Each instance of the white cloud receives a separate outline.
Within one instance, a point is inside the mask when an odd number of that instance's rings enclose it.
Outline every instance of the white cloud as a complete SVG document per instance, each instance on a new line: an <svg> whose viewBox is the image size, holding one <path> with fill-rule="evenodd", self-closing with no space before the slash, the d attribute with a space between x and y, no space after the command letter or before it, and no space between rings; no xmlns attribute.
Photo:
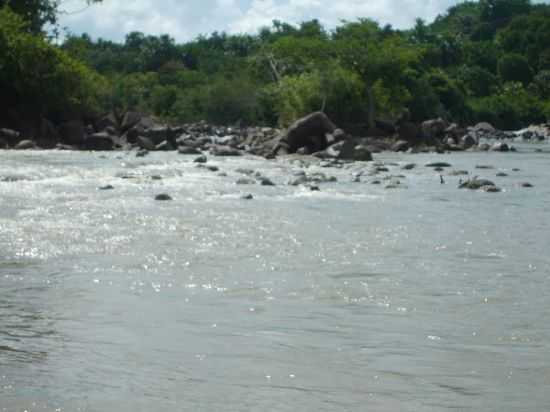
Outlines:
<svg viewBox="0 0 550 412"><path fill-rule="evenodd" d="M200 34L208 34L214 31L224 31L232 33L255 32L258 28L268 25L275 19L290 23L297 23L315 18L319 20L327 27L333 28L342 20L354 20L361 17L373 18L383 24L391 24L396 28L410 27L418 16L430 21L452 5L461 2L457 0L346 0L158 0L103 0L103 3L92 6L79 13L64 15L61 20L62 25L68 27L70 31L77 34L86 32L94 36L121 41L129 31L139 31L149 34L169 34L179 41L189 40ZM77 11L85 0L66 0L66 7Z"/></svg>

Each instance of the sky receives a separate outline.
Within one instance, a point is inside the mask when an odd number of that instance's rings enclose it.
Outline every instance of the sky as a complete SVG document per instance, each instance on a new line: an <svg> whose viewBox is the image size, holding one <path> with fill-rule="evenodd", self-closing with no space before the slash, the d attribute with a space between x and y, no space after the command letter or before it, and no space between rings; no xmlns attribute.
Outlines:
<svg viewBox="0 0 550 412"><path fill-rule="evenodd" d="M85 0L63 0L63 7L65 11L60 20L61 26L67 28L72 34L88 33L94 38L102 38L117 41L123 41L126 34L133 31L138 31L148 34L169 34L179 42L191 40L201 34L209 34L215 31L233 33L255 33L260 27L269 26L274 19L290 23L296 23L317 18L326 28L332 28L338 25L341 20L353 21L360 17L368 17L376 20L383 25L388 23L397 28L407 28L412 26L417 16L431 22L438 14L444 13L449 6L461 2L457 0L214 0L105 0L101 3L85 8Z"/></svg>

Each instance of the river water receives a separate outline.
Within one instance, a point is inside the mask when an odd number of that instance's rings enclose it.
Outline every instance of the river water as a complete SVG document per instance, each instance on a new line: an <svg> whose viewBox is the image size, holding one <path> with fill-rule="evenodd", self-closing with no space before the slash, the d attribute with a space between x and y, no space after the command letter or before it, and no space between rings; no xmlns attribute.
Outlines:
<svg viewBox="0 0 550 412"><path fill-rule="evenodd" d="M0 151L0 411L119 411L537 411L550 410L550 153L534 153L535 146L527 145L519 153L385 154L376 156L390 171L376 176L383 184L373 186L372 165L356 163L340 169L304 164L291 159L270 162L253 158L210 159L228 176L196 167L192 156L156 152L143 159L126 153L42 152ZM447 184L441 184L438 173L423 166L429 161L442 161L498 183L501 194L456 189L460 177L443 173ZM335 176L338 182L320 184L321 192L285 184L299 169ZM278 186L235 185L244 166L272 179ZM402 173L400 189L385 189L384 175ZM158 193L170 193L173 201L154 201ZM403 171L402 164L416 162L416 169ZM352 175L362 172L361 183L353 182ZM254 200L240 199L243 193L253 193ZM491 165L494 169L475 169L476 165ZM97 190L110 183L114 190ZM519 186L527 180L534 188Z"/></svg>

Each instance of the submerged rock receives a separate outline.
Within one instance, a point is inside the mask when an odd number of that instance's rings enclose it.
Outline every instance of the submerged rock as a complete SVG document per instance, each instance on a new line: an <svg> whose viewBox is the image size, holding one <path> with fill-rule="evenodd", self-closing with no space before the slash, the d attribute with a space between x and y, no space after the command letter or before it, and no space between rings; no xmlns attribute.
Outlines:
<svg viewBox="0 0 550 412"><path fill-rule="evenodd" d="M168 201L173 200L171 196L167 194L163 193L155 196L155 200L158 201Z"/></svg>
<svg viewBox="0 0 550 412"><path fill-rule="evenodd" d="M448 173L449 176L459 176L468 175L469 173L468 171L464 170L455 170Z"/></svg>
<svg viewBox="0 0 550 412"><path fill-rule="evenodd" d="M244 200L250 200L254 199L253 195L249 193L247 194L242 194L240 198Z"/></svg>
<svg viewBox="0 0 550 412"><path fill-rule="evenodd" d="M255 181L255 180L248 178L239 178L236 182L237 185L249 185L257 183Z"/></svg>
<svg viewBox="0 0 550 412"><path fill-rule="evenodd" d="M438 168L444 168L451 167L451 164L450 164L446 162L432 162L427 164L426 163L425 167Z"/></svg>
<svg viewBox="0 0 550 412"><path fill-rule="evenodd" d="M485 179L480 179L476 177L473 178L468 180L464 182L460 183L459 188L464 188L473 190L477 190L485 187L490 186L494 187L495 185L492 181Z"/></svg>
<svg viewBox="0 0 550 412"><path fill-rule="evenodd" d="M207 157L205 155L201 155L194 159L193 162L196 163L202 164L207 163Z"/></svg>
<svg viewBox="0 0 550 412"><path fill-rule="evenodd" d="M105 191L108 190L113 190L114 188L114 186L113 186L109 184L109 185L100 186L98 189L99 190Z"/></svg>
<svg viewBox="0 0 550 412"><path fill-rule="evenodd" d="M275 186L275 183L273 181L266 177L262 177L258 180L260 180L260 184L263 186Z"/></svg>

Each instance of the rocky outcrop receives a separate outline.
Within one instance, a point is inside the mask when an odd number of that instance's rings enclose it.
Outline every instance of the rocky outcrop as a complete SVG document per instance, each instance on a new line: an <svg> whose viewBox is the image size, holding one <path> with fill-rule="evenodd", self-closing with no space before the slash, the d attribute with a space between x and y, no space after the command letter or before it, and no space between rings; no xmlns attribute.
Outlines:
<svg viewBox="0 0 550 412"><path fill-rule="evenodd" d="M85 149L89 150L98 151L104 151L113 150L114 146L114 142L112 136L106 132L100 132L89 135L85 138L84 145Z"/></svg>
<svg viewBox="0 0 550 412"><path fill-rule="evenodd" d="M74 121L65 122L59 126L59 133L61 137L62 142L66 144L75 145L80 145L84 143L86 138L86 131L85 126L83 122L78 120L72 120Z"/></svg>
<svg viewBox="0 0 550 412"><path fill-rule="evenodd" d="M295 153L302 148L306 148L307 153L313 153L318 152L337 142L345 139L345 135L343 131L336 126L323 112L315 112L307 116L298 120L289 127L286 133L280 140L275 150L275 154L282 154Z"/></svg>

